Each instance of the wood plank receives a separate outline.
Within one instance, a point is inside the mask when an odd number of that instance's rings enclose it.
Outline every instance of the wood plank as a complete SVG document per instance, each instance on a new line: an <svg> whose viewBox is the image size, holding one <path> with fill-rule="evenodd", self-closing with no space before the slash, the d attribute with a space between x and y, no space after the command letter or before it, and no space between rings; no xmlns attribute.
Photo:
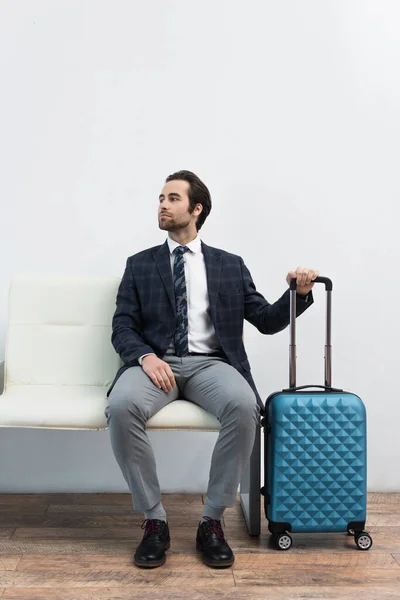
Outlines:
<svg viewBox="0 0 400 600"><path fill-rule="evenodd" d="M221 570L208 568L191 572L186 569L179 569L173 570L162 567L155 569L139 569L133 566L130 570L110 570L104 571L100 570L88 571L83 570L65 571L0 571L0 587L4 588L13 587L33 588L38 587L50 588L55 587L69 588L89 586L94 588L131 587L179 587L190 589L193 585L203 588L227 585L234 585L232 570L228 569Z"/></svg>
<svg viewBox="0 0 400 600"><path fill-rule="evenodd" d="M133 508L132 501L131 493L44 493L42 494L0 494L0 506L22 506L43 505L47 506L52 504L59 505L74 505L78 504L91 505L114 505L125 506ZM191 504L197 504L201 506L203 502L201 494L162 494L163 505L168 506Z"/></svg>
<svg viewBox="0 0 400 600"><path fill-rule="evenodd" d="M0 555L15 554L38 554L48 556L54 554L72 554L76 555L91 554L125 554L134 552L137 545L136 543L123 543L113 540L99 540L91 542L87 542L83 540L49 540L45 541L35 540L0 541Z"/></svg>
<svg viewBox="0 0 400 600"><path fill-rule="evenodd" d="M35 505L28 506L22 505L24 506L12 505L14 506L6 505L0 505L0 517L4 515L17 515L38 516L42 516L46 513L47 509L47 505L39 505L35 504Z"/></svg>
<svg viewBox="0 0 400 600"><path fill-rule="evenodd" d="M15 530L11 541L24 540L68 540L72 539L89 540L130 540L134 543L138 543L142 538L144 532L141 528L139 524L134 527L88 527L84 528L78 527L20 527ZM179 523L177 523L173 542L191 541L194 542L196 535L198 523L198 519L187 525L179 519ZM171 539L174 531L174 526L170 522Z"/></svg>
<svg viewBox="0 0 400 600"><path fill-rule="evenodd" d="M376 513L397 514L400 510L400 502L398 505L395 503L389 503L369 502L367 506L367 512L372 514Z"/></svg>
<svg viewBox="0 0 400 600"><path fill-rule="evenodd" d="M279 585L296 586L296 585L313 587L320 586L345 586L360 585L377 586L390 584L394 588L400 584L400 570L396 569L385 569L344 567L340 569L326 566L322 569L304 568L293 567L284 570L280 567L275 566L262 570L234 570L234 575L236 586L254 586L258 585L267 586ZM6 585L0 579L1 585ZM16 575L13 572L10 577ZM379 597L377 589L376 590L377 597Z"/></svg>
<svg viewBox="0 0 400 600"><path fill-rule="evenodd" d="M13 570L15 570L20 561L22 557L22 555L0 555L0 571Z"/></svg>
<svg viewBox="0 0 400 600"><path fill-rule="evenodd" d="M108 504L104 505L99 505L73 504L69 505L55 504L51 504L47 507L46 516L57 516L91 515L132 515L136 516L139 520L143 520L143 513L140 511L134 511L132 506ZM201 515L202 509L202 505L199 501L177 502L162 503L170 515L176 516L187 515Z"/></svg>
<svg viewBox="0 0 400 600"><path fill-rule="evenodd" d="M90 505L103 504L116 504L132 506L132 497L130 493L78 493L74 494L68 493L46 493L42 494L0 494L0 505L43 505L47 506L51 504L86 504Z"/></svg>
<svg viewBox="0 0 400 600"><path fill-rule="evenodd" d="M15 527L0 527L0 540L5 540L10 539L13 534L15 530Z"/></svg>
<svg viewBox="0 0 400 600"><path fill-rule="evenodd" d="M400 566L400 554L395 554L397 553L391 555L393 556L393 557Z"/></svg>
<svg viewBox="0 0 400 600"><path fill-rule="evenodd" d="M296 554L278 552L267 556L263 554L237 554L233 569L238 570L268 569L274 566L284 568L295 566L299 568L320 568L331 567L340 568L344 567L386 569L400 569L399 565L390 553L380 554L369 552L327 554ZM52 555L45 558L41 555L27 555L21 556L16 570L25 570L34 571L38 570L53 571L58 570L65 571L69 569L78 570L132 570L132 553L122 555L86 554L80 557L78 563L75 555ZM174 554L167 552L167 563L169 569L187 569L194 570L207 568L202 562L199 554L193 552L189 554Z"/></svg>
<svg viewBox="0 0 400 600"><path fill-rule="evenodd" d="M54 555L44 558L43 555L30 555L22 556L17 568L17 570L42 571L58 571L56 570L66 571L70 569L82 571L107 570L105 571L115 570L120 571L135 568L133 564L133 553L129 553L122 555L112 555L86 554L80 557L78 563L75 555ZM200 555L194 552L190 554L173 554L167 551L167 564L169 569L173 570L192 569L208 569L202 562Z"/></svg>
<svg viewBox="0 0 400 600"><path fill-rule="evenodd" d="M11 528L14 530L19 527L32 527L39 528L43 525L44 521L44 516L31 515L21 514L16 513L12 514L0 514L0 524L1 528Z"/></svg>
<svg viewBox="0 0 400 600"><path fill-rule="evenodd" d="M173 587L169 588L148 590L144 588L136 589L131 587L127 588L78 588L74 589L52 588L8 588L3 597L9 600L124 600L138 598L148 598L152 600L198 600L223 599L227 600L240 599L265 600L265 591L259 591L263 588L252 588L250 596L247 590L237 588L233 586L224 585L222 589L214 588L182 590L182 588ZM268 592L268 598L283 600L290 597L281 595L277 596L272 592L273 596ZM386 600L385 595L382 600Z"/></svg>
<svg viewBox="0 0 400 600"><path fill-rule="evenodd" d="M46 494L10 494L12 493L6 494L2 493L0 496L0 507L14 507L18 502L18 506L23 507L47 506L49 503L43 498Z"/></svg>
<svg viewBox="0 0 400 600"><path fill-rule="evenodd" d="M138 536L132 535L132 540L114 539L93 539L88 541L84 539L47 539L43 540L39 539L28 539L0 541L0 555L5 554L38 554L42 555L61 554L104 554L115 553L120 554L129 553L133 554L141 538L141 534L135 534ZM169 554L189 554L195 552L195 532L191 531L191 535L186 539L179 539L174 538L171 543Z"/></svg>
<svg viewBox="0 0 400 600"><path fill-rule="evenodd" d="M361 551L353 552L329 553L329 552L309 554L302 553L282 552L269 553L268 556L261 554L242 553L235 556L234 570L251 570L258 569L262 570L269 569L273 567L280 567L284 569L288 567L304 568L308 569L311 566L318 569L327 567L346 568L398 569L399 565L390 553L360 552Z"/></svg>
<svg viewBox="0 0 400 600"><path fill-rule="evenodd" d="M388 504L398 504L400 507L400 493L398 492L391 493L373 492L369 492L367 495L367 506L371 503Z"/></svg>
<svg viewBox="0 0 400 600"><path fill-rule="evenodd" d="M90 588L86 587L65 589L66 588L7 588L4 592L2 599L13 600L128 600L136 598L155 600L208 600L212 599L229 600L288 600L354 600L358 598L365 600L399 600L398 591L387 585L380 585L379 590L371 589L366 585L360 585L348 587L332 587L322 586L312 588L308 586L297 586L293 587L285 586L270 586L267 591L263 586L253 587L236 587L225 585L218 588L209 587L204 589L197 588L183 589L179 587L170 587L162 589L152 588L148 589L144 588L136 589L131 587L123 588Z"/></svg>
<svg viewBox="0 0 400 600"><path fill-rule="evenodd" d="M112 528L135 530L140 529L144 519L143 514L109 515L105 515L93 513L92 515L79 514L75 515L73 513L70 515L54 515L39 517L14 516L7 518L0 517L0 524L17 529L16 536L21 535L21 531L29 529L34 529L38 531L46 528L79 529L101 528L114 529ZM197 528L201 515L201 511L191 514L187 514L175 515L181 527ZM168 519L171 524L173 515L168 512Z"/></svg>
<svg viewBox="0 0 400 600"><path fill-rule="evenodd" d="M20 540L24 539L35 540L62 540L71 539L94 540L107 540L111 539L118 540L124 540L141 539L141 536L137 528L133 529L129 527L117 527L99 528L95 527L91 528L71 527L18 527L12 536L12 540Z"/></svg>
<svg viewBox="0 0 400 600"><path fill-rule="evenodd" d="M162 494L162 502L165 508L170 508L176 506L194 505L199 507L200 510L202 510L204 502L204 498L202 494Z"/></svg>
<svg viewBox="0 0 400 600"><path fill-rule="evenodd" d="M395 513L375 512L373 513L367 513L366 530L376 526L383 527L400 527L400 513Z"/></svg>
<svg viewBox="0 0 400 600"><path fill-rule="evenodd" d="M64 527L78 527L83 529L87 527L108 527L112 526L123 527L140 527L144 519L143 513L133 510L132 506L92 505L51 505L47 507L40 507L35 512L26 507L21 512L18 506L10 508L0 506L0 525L14 528L21 527ZM185 503L181 506L176 503L170 507L166 507L168 518L179 517L179 521L182 526L197 526L201 516L202 506L197 500L196 502Z"/></svg>

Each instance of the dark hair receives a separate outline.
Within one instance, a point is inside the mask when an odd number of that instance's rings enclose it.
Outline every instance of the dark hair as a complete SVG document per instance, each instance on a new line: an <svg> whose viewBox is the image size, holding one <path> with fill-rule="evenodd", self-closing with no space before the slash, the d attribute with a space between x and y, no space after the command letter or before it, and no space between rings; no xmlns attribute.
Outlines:
<svg viewBox="0 0 400 600"><path fill-rule="evenodd" d="M191 172L186 170L181 170L167 177L166 183L173 180L183 180L188 182L190 187L188 192L189 202L189 211L191 214L198 203L202 204L203 208L202 211L198 217L196 223L196 228L198 232L204 223L211 210L212 205L210 193L208 189L198 176Z"/></svg>

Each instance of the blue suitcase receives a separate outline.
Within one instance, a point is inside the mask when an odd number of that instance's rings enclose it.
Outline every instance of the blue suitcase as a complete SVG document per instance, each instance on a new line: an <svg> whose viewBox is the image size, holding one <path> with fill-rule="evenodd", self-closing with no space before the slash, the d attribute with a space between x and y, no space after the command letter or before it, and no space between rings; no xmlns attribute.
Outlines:
<svg viewBox="0 0 400 600"><path fill-rule="evenodd" d="M264 431L264 453L265 482L261 491L264 496L265 514L275 547L280 550L288 550L292 544L291 532L309 533L314 532L346 532L354 537L357 548L368 551L372 544L372 537L364 531L366 518L366 411L362 401L357 395L331 387L331 309L332 281L325 277L317 277L316 282L325 284L327 295L327 316L325 358L325 386L296 386L296 279L292 279L290 286L290 388L269 395L265 405L265 415L261 421Z"/></svg>

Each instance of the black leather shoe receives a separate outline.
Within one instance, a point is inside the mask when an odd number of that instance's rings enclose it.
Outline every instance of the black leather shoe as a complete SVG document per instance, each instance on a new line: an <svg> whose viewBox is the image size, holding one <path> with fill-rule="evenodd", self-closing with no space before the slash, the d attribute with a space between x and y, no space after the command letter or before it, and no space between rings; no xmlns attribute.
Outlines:
<svg viewBox="0 0 400 600"><path fill-rule="evenodd" d="M152 568L160 566L165 563L166 559L165 551L170 548L170 537L168 524L164 521L156 519L148 519L143 522L142 527L145 531L143 538L136 551L134 557L134 562L136 566L144 568Z"/></svg>
<svg viewBox="0 0 400 600"><path fill-rule="evenodd" d="M202 552L203 562L207 565L213 567L230 567L234 562L234 554L224 538L224 534L219 520L214 520L206 516L204 521L199 524L197 535L196 544L197 550Z"/></svg>

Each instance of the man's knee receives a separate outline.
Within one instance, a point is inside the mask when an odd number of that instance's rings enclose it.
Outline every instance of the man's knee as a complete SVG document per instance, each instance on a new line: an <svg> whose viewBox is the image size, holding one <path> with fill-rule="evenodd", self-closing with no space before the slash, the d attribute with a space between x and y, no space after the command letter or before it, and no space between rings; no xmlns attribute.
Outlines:
<svg viewBox="0 0 400 600"><path fill-rule="evenodd" d="M227 401L222 414L222 417L230 417L235 419L239 424L241 423L245 426L251 423L256 423L258 416L258 407L256 397L250 385L248 390L237 389L231 392L227 397Z"/></svg>
<svg viewBox="0 0 400 600"><path fill-rule="evenodd" d="M129 416L142 420L146 420L146 418L143 394L141 394L139 390L133 387L125 385L116 385L110 393L108 405L105 410L105 414L108 422L112 419L127 422Z"/></svg>

